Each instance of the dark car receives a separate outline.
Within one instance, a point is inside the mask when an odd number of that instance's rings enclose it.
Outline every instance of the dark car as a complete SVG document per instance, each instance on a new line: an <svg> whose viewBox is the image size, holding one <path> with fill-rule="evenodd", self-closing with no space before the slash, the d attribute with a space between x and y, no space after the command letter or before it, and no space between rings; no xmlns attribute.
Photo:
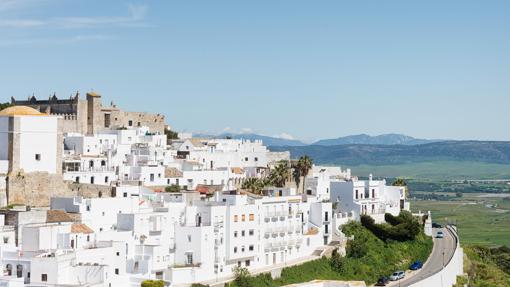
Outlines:
<svg viewBox="0 0 510 287"><path fill-rule="evenodd" d="M417 270L422 268L423 266L422 262L420 261L416 261L410 266L410 270Z"/></svg>
<svg viewBox="0 0 510 287"><path fill-rule="evenodd" d="M384 276L385 277L380 277L377 282L375 286L386 286L389 282L390 281L389 278Z"/></svg>
<svg viewBox="0 0 510 287"><path fill-rule="evenodd" d="M434 222L432 224L433 229L434 228L442 228L442 225L438 223Z"/></svg>

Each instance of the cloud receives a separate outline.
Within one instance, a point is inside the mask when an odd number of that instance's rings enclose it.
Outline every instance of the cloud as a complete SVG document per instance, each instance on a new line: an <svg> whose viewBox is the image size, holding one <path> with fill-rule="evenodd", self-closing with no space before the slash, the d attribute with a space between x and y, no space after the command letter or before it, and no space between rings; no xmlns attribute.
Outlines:
<svg viewBox="0 0 510 287"><path fill-rule="evenodd" d="M143 22L149 8L145 5L128 5L128 15L124 16L112 16L90 17L57 17L45 19L4 19L0 20L0 27L9 28L23 28L44 27L69 29L84 28L90 28L110 26L140 27L149 25Z"/></svg>
<svg viewBox="0 0 510 287"><path fill-rule="evenodd" d="M252 128L241 128L240 133L243 134L247 134L252 133L254 132Z"/></svg>

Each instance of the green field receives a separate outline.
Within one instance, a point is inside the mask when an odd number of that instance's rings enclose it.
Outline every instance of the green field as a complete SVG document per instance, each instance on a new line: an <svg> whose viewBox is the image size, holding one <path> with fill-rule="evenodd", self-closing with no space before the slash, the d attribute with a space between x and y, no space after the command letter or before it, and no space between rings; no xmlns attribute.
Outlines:
<svg viewBox="0 0 510 287"><path fill-rule="evenodd" d="M510 165L478 162L446 161L433 161L429 162L410 163L394 165L370 165L346 166L352 170L352 174L362 176L367 176L371 174L378 177L400 177L420 179L445 180L458 179L510 179Z"/></svg>
<svg viewBox="0 0 510 287"><path fill-rule="evenodd" d="M464 194L463 198L454 199L450 201L420 200L412 200L411 205L413 212L431 210L433 221L443 224L448 221L456 223L459 229L461 243L466 244L476 244L493 246L502 245L510 246L510 193L507 198L495 197L490 197L478 194Z"/></svg>

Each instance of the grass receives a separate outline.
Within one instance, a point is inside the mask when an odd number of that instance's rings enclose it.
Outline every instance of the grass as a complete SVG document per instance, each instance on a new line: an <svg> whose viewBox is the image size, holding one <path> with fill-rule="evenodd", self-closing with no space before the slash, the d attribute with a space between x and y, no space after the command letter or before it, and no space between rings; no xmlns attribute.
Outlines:
<svg viewBox="0 0 510 287"><path fill-rule="evenodd" d="M361 176L367 176L371 174L378 177L399 177L425 179L440 180L463 179L510 179L510 165L490 163L478 162L446 161L434 161L432 162L424 162L389 165L368 165L350 166L352 173Z"/></svg>
<svg viewBox="0 0 510 287"><path fill-rule="evenodd" d="M499 264L491 257L482 255L487 251L487 249L479 246L468 246L464 248L464 270L467 275L458 278L456 286L482 287L497 286L510 286L510 275L502 270Z"/></svg>
<svg viewBox="0 0 510 287"><path fill-rule="evenodd" d="M464 244L473 244L489 246L496 246L503 245L510 246L510 199L490 197L478 194L464 194L462 198L457 198L450 201L426 201L420 200L411 202L411 207L414 212L431 210L433 222L441 223L452 222L457 224L459 230L461 243Z"/></svg>
<svg viewBox="0 0 510 287"><path fill-rule="evenodd" d="M341 271L332 265L332 259L324 257L300 265L284 268L280 278L272 280L269 274L261 274L247 279L247 283L240 287L261 287L282 286L290 284L306 282L319 279L328 280L363 280L368 283L374 283L381 276L386 275L386 276L399 269L407 269L411 263L417 260L425 261L428 257L432 250L432 239L426 236L422 233L414 240L402 242L393 241L383 242L360 224L352 222L342 229L348 235L354 235L354 240L349 242L347 256L341 259ZM367 251L362 254L354 257L349 250L353 250L355 245L360 250ZM236 286L234 282L231 286Z"/></svg>

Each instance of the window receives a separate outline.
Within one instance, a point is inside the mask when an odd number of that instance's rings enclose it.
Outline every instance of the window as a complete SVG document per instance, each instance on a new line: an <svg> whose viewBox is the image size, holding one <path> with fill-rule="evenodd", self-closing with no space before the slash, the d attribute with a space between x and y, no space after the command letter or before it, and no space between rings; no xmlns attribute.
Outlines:
<svg viewBox="0 0 510 287"><path fill-rule="evenodd" d="M254 235L254 231L255 230L251 229L249 231L249 236L253 236Z"/></svg>
<svg viewBox="0 0 510 287"><path fill-rule="evenodd" d="M236 231L234 231L234 237L237 238L238 236L238 232Z"/></svg>
<svg viewBox="0 0 510 287"><path fill-rule="evenodd" d="M105 128L109 128L111 123L111 115L109 114L104 114L104 126Z"/></svg>
<svg viewBox="0 0 510 287"><path fill-rule="evenodd" d="M242 220L243 222L247 219L246 218L245 214L242 214Z"/></svg>
<svg viewBox="0 0 510 287"><path fill-rule="evenodd" d="M358 199L359 198L359 194L358 190L355 190L355 198Z"/></svg>
<svg viewBox="0 0 510 287"><path fill-rule="evenodd" d="M87 235L86 241L89 242L90 240L90 235Z"/></svg>
<svg viewBox="0 0 510 287"><path fill-rule="evenodd" d="M90 183L93 184L94 184L94 177L93 175L90 179Z"/></svg>
<svg viewBox="0 0 510 287"><path fill-rule="evenodd" d="M234 215L234 222L238 222L238 215Z"/></svg>
<svg viewBox="0 0 510 287"><path fill-rule="evenodd" d="M47 279L47 274L41 274L41 281L43 282L47 282L48 278Z"/></svg>
<svg viewBox="0 0 510 287"><path fill-rule="evenodd" d="M249 214L249 221L254 221L254 214Z"/></svg>
<svg viewBox="0 0 510 287"><path fill-rule="evenodd" d="M75 183L80 183L80 178L78 175L75 179Z"/></svg>
<svg viewBox="0 0 510 287"><path fill-rule="evenodd" d="M139 128L141 126L141 122L139 122L137 124Z"/></svg>
<svg viewBox="0 0 510 287"><path fill-rule="evenodd" d="M133 125L133 121L131 120L128 121L128 126L132 126Z"/></svg>
<svg viewBox="0 0 510 287"><path fill-rule="evenodd" d="M154 174L151 173L150 176L150 181L153 182L154 180Z"/></svg>
<svg viewBox="0 0 510 287"><path fill-rule="evenodd" d="M237 253L237 247L234 247L234 253Z"/></svg>
<svg viewBox="0 0 510 287"><path fill-rule="evenodd" d="M242 246L241 248L241 252L245 252L245 246Z"/></svg>
<svg viewBox="0 0 510 287"><path fill-rule="evenodd" d="M119 269L117 268L115 268L115 274L118 275L119 275Z"/></svg>
<svg viewBox="0 0 510 287"><path fill-rule="evenodd" d="M247 162L248 161L248 157L245 157L245 161Z"/></svg>
<svg viewBox="0 0 510 287"><path fill-rule="evenodd" d="M254 160L256 162L258 162L258 157L255 157Z"/></svg>
<svg viewBox="0 0 510 287"><path fill-rule="evenodd" d="M191 235L188 235L187 238L188 238L188 242L191 242L191 238L192 240Z"/></svg>
<svg viewBox="0 0 510 287"><path fill-rule="evenodd" d="M249 251L254 251L254 245L250 245L249 247Z"/></svg>
<svg viewBox="0 0 510 287"><path fill-rule="evenodd" d="M245 262L245 266L248 266L246 267L250 266L250 260L246 260Z"/></svg>
<svg viewBox="0 0 510 287"><path fill-rule="evenodd" d="M109 177L107 176L105 176L105 183L108 183Z"/></svg>
<svg viewBox="0 0 510 287"><path fill-rule="evenodd" d="M191 253L186 253L186 262L188 265L192 265L193 263L193 254Z"/></svg>
<svg viewBox="0 0 510 287"><path fill-rule="evenodd" d="M35 154L35 159L36 161L40 161L41 159L41 154Z"/></svg>
<svg viewBox="0 0 510 287"><path fill-rule="evenodd" d="M245 232L243 229L241 232L241 236L244 237L245 236Z"/></svg>

